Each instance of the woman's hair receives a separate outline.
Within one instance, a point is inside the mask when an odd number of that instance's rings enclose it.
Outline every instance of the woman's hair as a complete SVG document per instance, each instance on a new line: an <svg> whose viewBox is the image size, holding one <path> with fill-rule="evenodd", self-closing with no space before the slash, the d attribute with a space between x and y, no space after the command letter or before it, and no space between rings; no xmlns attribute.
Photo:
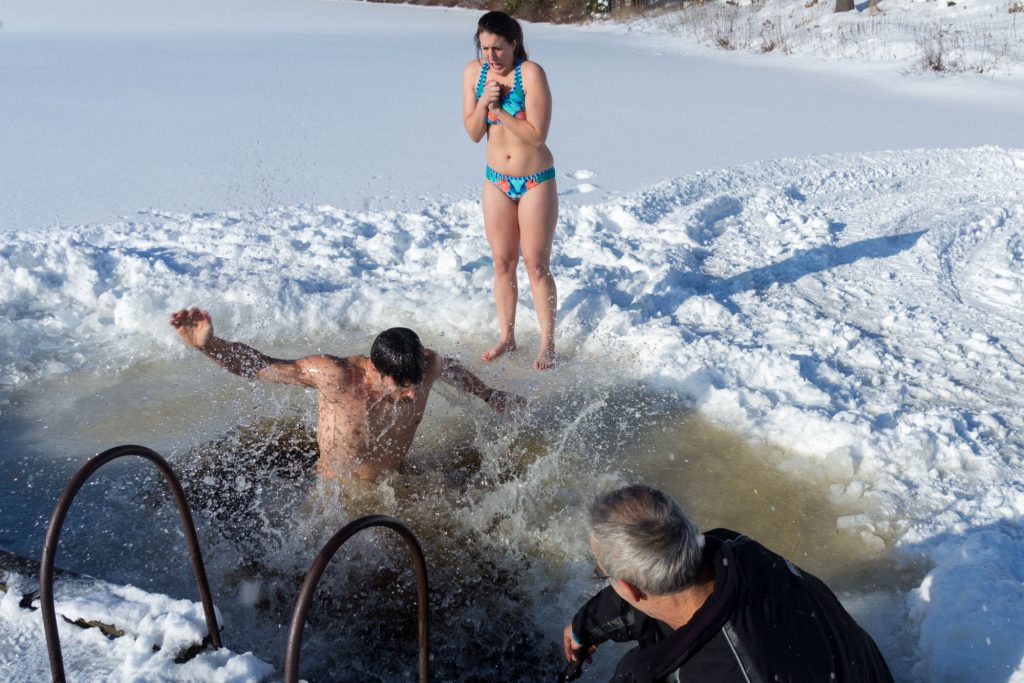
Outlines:
<svg viewBox="0 0 1024 683"><path fill-rule="evenodd" d="M589 506L589 525L604 572L611 577L624 580L651 595L665 595L682 591L696 580L701 570L703 556L704 538L692 521L688 519L673 499L663 492L645 485L633 485L597 495Z"/></svg>
<svg viewBox="0 0 1024 683"><path fill-rule="evenodd" d="M514 56L517 61L528 59L524 44L523 31L518 21L506 13L499 11L492 11L484 14L478 22L478 27L474 39L477 50L478 59L481 51L480 40L480 33L487 32L496 35L515 45Z"/></svg>
<svg viewBox="0 0 1024 683"><path fill-rule="evenodd" d="M407 328L396 327L381 332L372 344L370 358L375 368L382 374L391 378L400 384L419 384L423 379L426 367L424 348L416 333Z"/></svg>

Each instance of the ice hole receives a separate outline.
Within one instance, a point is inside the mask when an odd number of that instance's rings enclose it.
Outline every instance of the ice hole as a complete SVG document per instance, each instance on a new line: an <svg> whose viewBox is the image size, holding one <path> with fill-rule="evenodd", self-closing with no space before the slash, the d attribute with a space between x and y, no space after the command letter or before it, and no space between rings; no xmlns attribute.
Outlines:
<svg viewBox="0 0 1024 683"><path fill-rule="evenodd" d="M11 392L0 431L5 476L1 484L0 547L36 558L54 500L72 473L93 453L124 442L145 444L168 456L191 493L215 599L223 615L225 645L239 652L250 651L281 669L288 621L301 578L323 543L346 522L365 513L390 514L406 521L422 540L431 573L433 674L438 681L496 674L515 680L538 680L560 670L560 629L595 590L582 512L588 497L601 488L637 481L657 485L676 497L702 529L724 526L744 532L830 583L861 620L884 630L893 610L903 611L900 593L921 577L921 569L898 569L883 547L866 545L859 534L837 528L837 519L872 511L830 501L828 476L809 478L785 473L793 456L749 442L702 419L683 395L645 385L583 360L541 378L508 362L483 369L486 381L531 395L531 410L515 419L503 420L450 387L437 389L403 470L372 485L336 485L315 482L314 400L302 390L260 386L228 375L203 359L140 364L110 377L77 376ZM344 667L354 680L392 680L415 672L415 588L402 545L384 532L366 532L345 546L325 574L306 629L302 676L316 680ZM152 470L141 463L119 463L93 481L73 507L57 559L61 566L111 581L196 599L176 520ZM597 660L595 675L610 673L617 658L610 650ZM883 651L897 646L882 639Z"/></svg>

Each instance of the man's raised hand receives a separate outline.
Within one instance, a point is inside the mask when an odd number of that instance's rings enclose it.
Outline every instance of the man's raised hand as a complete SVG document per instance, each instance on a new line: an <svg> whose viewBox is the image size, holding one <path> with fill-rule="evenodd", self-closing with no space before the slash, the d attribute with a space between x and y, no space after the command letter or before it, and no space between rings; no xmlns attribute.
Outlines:
<svg viewBox="0 0 1024 683"><path fill-rule="evenodd" d="M194 308L188 309L182 309L171 314L170 323L175 329L185 344L196 349L201 349L208 344L213 335L213 327L211 319L207 311Z"/></svg>

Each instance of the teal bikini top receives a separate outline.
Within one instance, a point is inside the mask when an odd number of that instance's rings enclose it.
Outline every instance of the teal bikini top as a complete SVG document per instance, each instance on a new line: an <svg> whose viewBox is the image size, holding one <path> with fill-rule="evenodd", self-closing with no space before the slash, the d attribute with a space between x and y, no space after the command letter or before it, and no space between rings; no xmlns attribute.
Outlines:
<svg viewBox="0 0 1024 683"><path fill-rule="evenodd" d="M501 108L516 119L526 120L525 105L525 93L522 83L521 68L522 60L516 61L514 76L514 83L511 91L502 97L500 104ZM478 100L482 96L490 66L489 62L483 62L476 90L476 96ZM492 125L500 125L501 121L495 117L488 111L486 116L487 124Z"/></svg>

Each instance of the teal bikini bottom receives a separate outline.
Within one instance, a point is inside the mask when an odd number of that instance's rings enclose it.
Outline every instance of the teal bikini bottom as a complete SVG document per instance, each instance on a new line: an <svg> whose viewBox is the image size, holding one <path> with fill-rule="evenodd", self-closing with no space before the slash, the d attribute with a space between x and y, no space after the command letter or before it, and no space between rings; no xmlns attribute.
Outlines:
<svg viewBox="0 0 1024 683"><path fill-rule="evenodd" d="M551 167L543 171L527 176L522 177L505 175L493 170L490 166L486 166L485 177L511 199L517 201L529 190L543 182L556 178L555 168Z"/></svg>

